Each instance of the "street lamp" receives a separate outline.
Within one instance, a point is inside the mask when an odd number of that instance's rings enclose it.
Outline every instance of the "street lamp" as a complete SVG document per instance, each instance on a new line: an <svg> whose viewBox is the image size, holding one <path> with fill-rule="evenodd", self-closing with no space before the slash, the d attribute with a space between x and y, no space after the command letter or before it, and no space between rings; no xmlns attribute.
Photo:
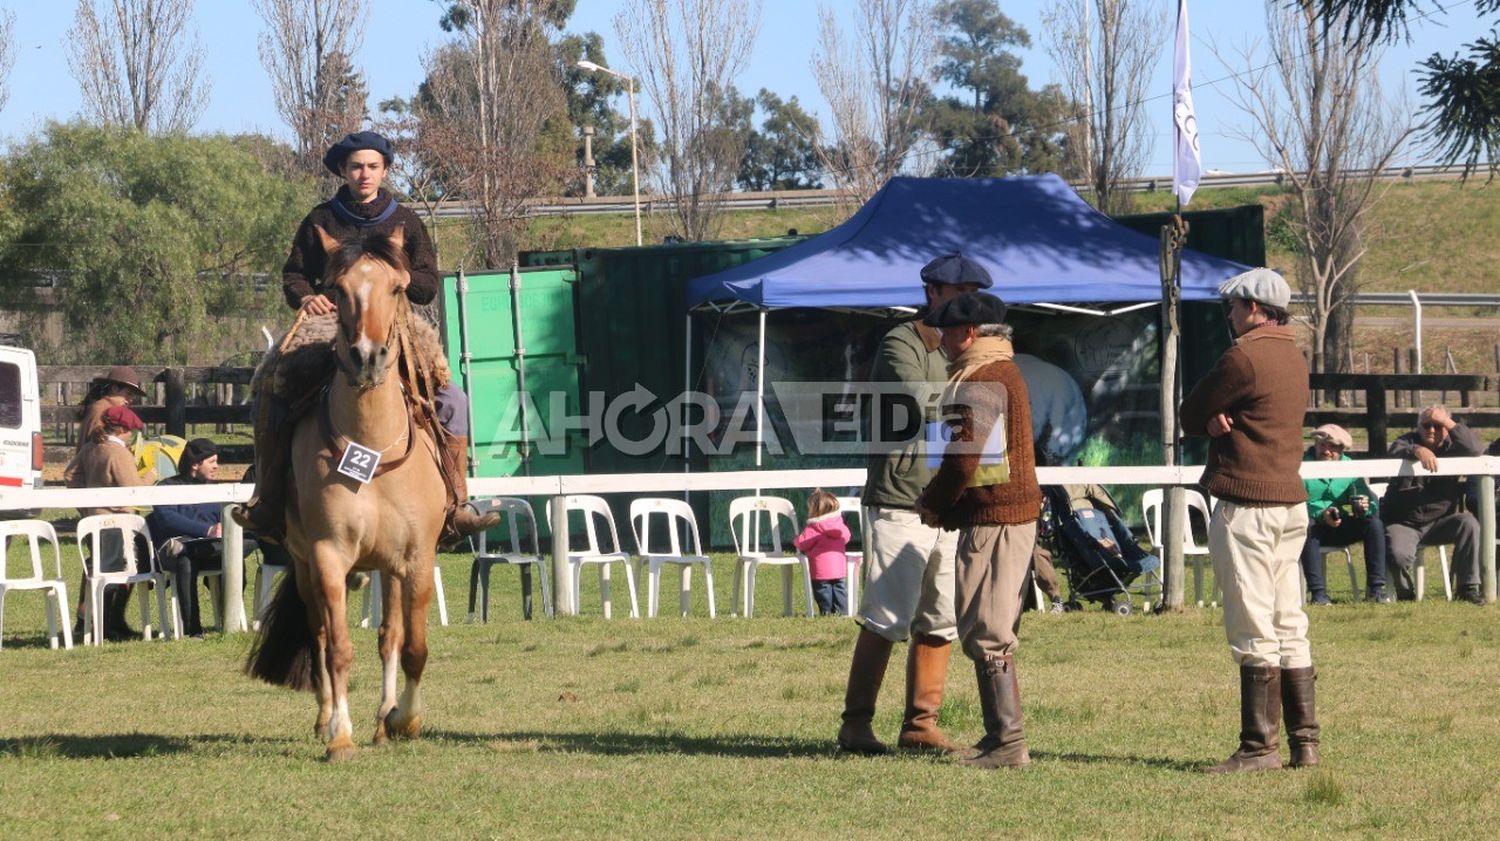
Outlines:
<svg viewBox="0 0 1500 841"><path fill-rule="evenodd" d="M630 113L630 132L632 152L632 174L636 235L638 247L643 244L641 228L637 141L637 113L635 95L635 78L587 60L580 60L575 64L578 68L588 72L602 72L627 81Z"/></svg>

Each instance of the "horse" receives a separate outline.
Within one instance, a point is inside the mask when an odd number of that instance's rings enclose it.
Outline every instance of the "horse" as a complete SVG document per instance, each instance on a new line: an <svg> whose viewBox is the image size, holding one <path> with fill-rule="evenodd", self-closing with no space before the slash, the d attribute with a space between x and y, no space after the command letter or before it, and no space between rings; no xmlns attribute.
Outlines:
<svg viewBox="0 0 1500 841"><path fill-rule="evenodd" d="M379 746L390 737L419 737L423 719L420 685L427 658L426 627L438 538L443 521L446 495L433 434L414 421L399 376L391 376L402 354L411 352L403 326L412 315L404 293L410 280L401 227L388 237L377 235L341 242L318 229L327 257L325 277L338 311L333 353L338 369L318 405L298 421L291 438L292 483L286 510L286 545L295 563L271 603L245 667L247 674L272 684L315 693L318 707L315 731L324 741L328 761L345 761L356 754L347 695L353 649L346 618L347 578L352 571L380 571L384 607L378 646L384 668L373 741ZM380 453L374 476L364 483L338 471L342 458L360 455L353 443ZM406 680L397 697L397 660Z"/></svg>

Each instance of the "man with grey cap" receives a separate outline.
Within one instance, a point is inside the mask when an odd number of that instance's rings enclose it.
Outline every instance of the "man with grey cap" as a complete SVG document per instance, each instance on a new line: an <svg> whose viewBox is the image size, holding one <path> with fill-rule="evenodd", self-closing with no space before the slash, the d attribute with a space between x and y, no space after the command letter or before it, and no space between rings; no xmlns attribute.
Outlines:
<svg viewBox="0 0 1500 841"><path fill-rule="evenodd" d="M869 530L865 583L857 617L861 627L853 653L838 744L845 751L866 754L885 754L889 748L875 736L871 723L894 643L911 638L906 673L906 706L897 745L903 747L951 752L959 748L938 729L937 720L944 692L951 643L957 636L953 599L953 563L958 535L922 524L915 510L917 497L933 475L921 440L881 444L869 457L867 482L862 495ZM925 301L916 318L896 326L882 338L870 375L871 382L909 395L928 413L922 421L936 421L935 397L948 379L938 331L921 321L928 313L959 295L993 285L986 269L959 252L936 257L921 270ZM877 418L868 418L871 430L876 430Z"/></svg>
<svg viewBox="0 0 1500 841"><path fill-rule="evenodd" d="M1385 590L1386 542L1386 527L1380 518L1379 505L1373 492L1364 479L1357 477L1309 478L1303 481L1308 494L1309 530L1303 546L1300 562L1305 575L1311 602L1316 605L1329 605L1322 549L1329 547L1345 547L1362 540L1365 555L1367 598L1375 603L1389 603L1391 599ZM1353 445L1352 437L1345 429L1335 424L1325 424L1312 431L1313 444L1304 455L1308 460L1334 462L1351 460L1347 452Z"/></svg>
<svg viewBox="0 0 1500 841"><path fill-rule="evenodd" d="M1314 672L1307 635L1308 621L1303 608L1299 557L1308 528L1307 494L1299 475L1303 418L1309 395L1309 374L1287 312L1291 291L1279 273L1260 267L1227 280L1218 290L1227 301L1235 342L1184 399L1179 416L1185 434L1211 437L1201 483L1219 500L1210 519L1209 544L1215 575L1225 595L1224 622L1231 653L1240 668L1241 731L1239 748L1225 761L1206 770L1216 773L1280 768L1279 729L1284 710L1292 767L1317 765L1319 732L1314 703Z"/></svg>
<svg viewBox="0 0 1500 841"><path fill-rule="evenodd" d="M926 324L940 328L949 377L941 405L952 432L938 470L916 503L924 523L959 531L955 571L955 601L959 636L963 650L974 663L985 735L960 761L968 766L989 769L1025 767L1031 761L1024 733L1015 660L1023 594L1027 591L1042 497L1036 478L1028 390L1014 355L1002 300L986 293L970 293L951 300L927 317Z"/></svg>

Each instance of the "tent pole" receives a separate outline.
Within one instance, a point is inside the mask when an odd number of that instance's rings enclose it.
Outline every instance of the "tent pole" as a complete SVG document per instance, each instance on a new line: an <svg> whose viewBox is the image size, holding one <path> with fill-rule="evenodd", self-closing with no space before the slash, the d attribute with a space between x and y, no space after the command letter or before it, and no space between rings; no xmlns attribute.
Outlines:
<svg viewBox="0 0 1500 841"><path fill-rule="evenodd" d="M691 451L691 437L688 430L690 419L690 405L689 396L692 386L692 335L693 319L690 311L685 316L684 376L682 396L682 441L683 473L690 473ZM688 497L688 492L684 489L683 496L685 501Z"/></svg>
<svg viewBox="0 0 1500 841"><path fill-rule="evenodd" d="M1160 407L1163 463L1168 466L1178 465L1177 377L1180 324L1180 289L1181 251L1186 239L1186 226L1181 218L1180 214L1161 228L1160 269L1162 284L1162 305ZM1187 511L1184 487L1174 484L1165 488L1161 525L1163 577L1162 609L1173 612L1182 610L1184 605L1184 541ZM1200 578L1198 600L1202 600Z"/></svg>
<svg viewBox="0 0 1500 841"><path fill-rule="evenodd" d="M762 465L762 455L764 436L764 391L766 324L766 309L760 308L759 312L757 383L756 405L757 407L755 465L758 470ZM756 495L760 495L760 489L756 488Z"/></svg>

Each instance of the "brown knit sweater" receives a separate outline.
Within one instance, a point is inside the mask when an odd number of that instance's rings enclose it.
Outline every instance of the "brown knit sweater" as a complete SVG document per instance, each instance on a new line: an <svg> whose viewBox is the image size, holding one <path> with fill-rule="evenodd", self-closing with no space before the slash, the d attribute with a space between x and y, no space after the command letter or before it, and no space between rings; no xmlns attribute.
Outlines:
<svg viewBox="0 0 1500 841"><path fill-rule="evenodd" d="M1309 400L1309 376L1306 362L1297 346L1292 327L1269 324L1242 335L1186 397L1180 409L1181 426L1187 435L1205 436L1210 418L1222 413L1233 421L1230 433L1211 439L1201 483L1214 495L1244 504L1287 505L1306 502L1306 490L1298 472L1302 455L1303 417Z"/></svg>
<svg viewBox="0 0 1500 841"><path fill-rule="evenodd" d="M334 238L343 241L371 231L388 236L398 225L404 229L404 248L409 262L410 281L405 294L413 304L424 305L432 301L440 288L436 257L431 240L418 215L407 207L399 206L387 220L368 227L361 227L344 220L331 207L332 201L342 201L353 215L366 219L374 219L396 200L383 188L371 203L352 202L347 186L340 188L334 199L316 206L302 222L294 238L292 248L283 269L283 292L290 307L299 308L304 297L324 292L323 284L326 256L314 226L320 227Z"/></svg>
<svg viewBox="0 0 1500 841"><path fill-rule="evenodd" d="M1042 495L1036 479L1028 393L1020 369L1009 359L984 365L967 378L963 392L966 405L943 407L946 414L957 416L951 440L955 442L985 442L996 419L1003 411L1006 420L1007 454L1010 478L1006 483L968 487L980 464L979 447L950 449L944 456L940 467L918 501L918 506L936 513L944 529L956 529L980 525L1018 525L1038 520Z"/></svg>

